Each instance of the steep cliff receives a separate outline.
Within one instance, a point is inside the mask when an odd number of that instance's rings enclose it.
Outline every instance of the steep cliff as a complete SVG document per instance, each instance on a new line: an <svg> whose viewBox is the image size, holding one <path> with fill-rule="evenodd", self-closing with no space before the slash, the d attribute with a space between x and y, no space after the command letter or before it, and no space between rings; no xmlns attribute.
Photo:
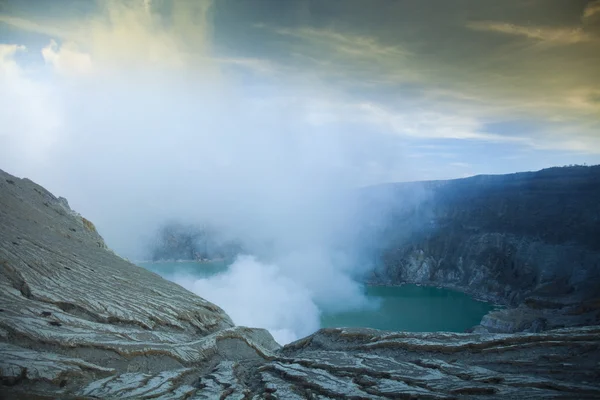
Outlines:
<svg viewBox="0 0 600 400"><path fill-rule="evenodd" d="M0 397L14 399L95 399L99 398L172 399L387 399L410 398L452 399L525 398L600 398L600 327L583 327L549 331L542 334L417 333L385 332L368 329L327 329L282 348L263 330L233 326L229 317L216 306L167 281L116 256L106 246L91 222L69 209L68 204L27 179L19 179L0 171Z"/></svg>
<svg viewBox="0 0 600 400"><path fill-rule="evenodd" d="M370 279L372 283L389 284L414 283L450 287L509 306L508 310L491 313L482 323L489 329L506 332L599 323L600 317L600 166L584 167L553 168L536 172L497 176L480 176L464 179L387 185L368 189L372 207L386 207L388 218L376 233L381 239L379 267Z"/></svg>

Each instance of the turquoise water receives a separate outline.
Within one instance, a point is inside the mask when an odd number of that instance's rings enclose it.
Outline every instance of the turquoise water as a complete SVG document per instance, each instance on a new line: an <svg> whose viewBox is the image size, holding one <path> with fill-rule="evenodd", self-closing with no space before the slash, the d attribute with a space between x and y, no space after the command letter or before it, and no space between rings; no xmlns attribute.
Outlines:
<svg viewBox="0 0 600 400"><path fill-rule="evenodd" d="M228 264L224 261L216 261L212 262L141 262L137 264L143 267L162 276L166 279L170 279L177 274L190 275L199 279L213 276L227 271Z"/></svg>
<svg viewBox="0 0 600 400"><path fill-rule="evenodd" d="M395 287L371 286L365 287L366 296L378 303L378 307L373 309L331 314L322 314L321 321L321 327L366 327L386 330L421 331L425 332L444 331L462 332L466 329L478 324L483 316L494 308L493 304L478 301L465 294L451 290L413 285L393 286ZM172 279L176 274L180 274L202 278L213 276L226 271L228 266L225 261L205 263L184 262L139 263L138 264L168 279Z"/></svg>
<svg viewBox="0 0 600 400"><path fill-rule="evenodd" d="M368 297L379 300L379 306L376 310L323 315L321 321L322 327L367 327L386 330L394 330L420 332L447 331L460 332L480 323L482 317L494 308L493 304L477 301L466 294L446 289L413 285L404 285L391 287L375 286L366 286L366 293Z"/></svg>

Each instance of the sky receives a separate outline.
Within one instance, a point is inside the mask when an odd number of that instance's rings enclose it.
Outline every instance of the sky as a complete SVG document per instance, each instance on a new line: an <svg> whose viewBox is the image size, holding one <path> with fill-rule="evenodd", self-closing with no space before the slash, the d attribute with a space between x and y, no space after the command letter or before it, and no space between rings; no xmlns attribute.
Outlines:
<svg viewBox="0 0 600 400"><path fill-rule="evenodd" d="M143 258L144 245L158 225L169 218L192 222L209 220L253 241L256 248L267 242L273 251L268 261L251 254L239 261L284 292L294 292L307 310L363 303L351 279L361 269L333 250L349 230L354 210L346 194L354 188L386 182L460 178L480 174L512 173L568 164L600 164L600 0L431 0L426 2L381 0L210 1L126 0L0 0L0 167L11 174L29 178L70 201L71 206L94 222L110 247L132 260ZM257 322L285 333L281 342L305 333L299 326L315 326L315 312L279 327L281 310L273 311L270 322ZM226 289L211 295L217 299L228 290L238 289L245 272L234 267L235 274L213 284ZM348 283L336 294L319 282L317 275ZM187 281L183 285L204 296L207 284ZM239 316L238 303L225 308Z"/></svg>
<svg viewBox="0 0 600 400"><path fill-rule="evenodd" d="M334 131L353 140L376 141L390 153L372 157L360 154L361 184L386 181L451 178L483 173L503 173L576 163L597 163L600 158L600 7L599 1L558 0L502 1L475 0L415 2L377 0L370 2L351 0L277 2L225 0L210 2L152 0L123 2L112 1L60 0L53 2L4 0L0 1L0 37L3 78L16 93L4 93L3 100L16 107L9 96L16 95L36 112L43 113L44 128L6 125L1 134L5 153L18 141L28 143L29 153L43 152L60 134L58 110L49 86L31 102L26 91L61 78L61 85L81 85L81 75L102 75L110 71L159 70L166 75L188 74L191 86L213 74L222 74L234 91L240 91L258 107L294 110L299 123L314 131ZM4 107L11 121L19 117Z"/></svg>

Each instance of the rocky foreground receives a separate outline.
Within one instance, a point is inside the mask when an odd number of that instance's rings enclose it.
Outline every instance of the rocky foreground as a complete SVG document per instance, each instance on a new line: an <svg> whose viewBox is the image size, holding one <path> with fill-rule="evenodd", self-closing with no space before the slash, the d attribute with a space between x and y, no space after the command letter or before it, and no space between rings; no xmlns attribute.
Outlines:
<svg viewBox="0 0 600 400"><path fill-rule="evenodd" d="M67 202L26 179L18 179L0 170L0 397L15 399L123 398L200 399L299 399L474 398L600 398L600 327L592 326L552 330L541 333L493 334L489 333L419 333L387 332L365 329L327 329L281 348L266 330L232 326L232 321L220 308L146 270L129 263L108 250L92 223L70 209Z"/></svg>

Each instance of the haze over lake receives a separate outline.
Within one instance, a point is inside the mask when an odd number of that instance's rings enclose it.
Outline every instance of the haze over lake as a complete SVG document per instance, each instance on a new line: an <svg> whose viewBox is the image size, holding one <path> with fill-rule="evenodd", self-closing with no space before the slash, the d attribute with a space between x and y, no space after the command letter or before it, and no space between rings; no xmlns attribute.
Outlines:
<svg viewBox="0 0 600 400"><path fill-rule="evenodd" d="M446 289L413 285L404 285L400 286L365 286L364 291L369 302L367 306L353 311L339 312L320 312L320 327L365 327L386 330L395 330L417 332L423 331L427 332L442 331L461 332L479 323L483 316L495 307L490 303L478 301L463 293ZM229 263L222 261L201 263L197 262L169 262L137 263L167 279L177 282L179 277L192 278L198 280L213 278L228 271ZM235 310L224 308L231 315L236 315ZM200 293L204 297L212 301L209 295ZM268 329L273 327L256 325ZM288 327L293 331L293 326Z"/></svg>

